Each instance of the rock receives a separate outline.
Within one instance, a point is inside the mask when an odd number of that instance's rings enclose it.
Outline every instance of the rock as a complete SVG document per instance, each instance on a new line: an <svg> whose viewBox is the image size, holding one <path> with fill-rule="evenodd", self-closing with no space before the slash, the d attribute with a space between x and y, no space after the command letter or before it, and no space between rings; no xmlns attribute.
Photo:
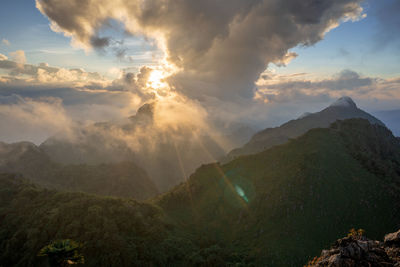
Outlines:
<svg viewBox="0 0 400 267"><path fill-rule="evenodd" d="M368 239L364 236L360 235L350 235L342 239L338 239L330 249L322 251L320 257L316 257L305 266L317 266L336 267L347 266L351 267L362 266L391 266L400 267L400 229L399 231L392 233L386 235L383 242Z"/></svg>
<svg viewBox="0 0 400 267"><path fill-rule="evenodd" d="M395 246L393 245L400 247L400 229L399 231L385 235L384 240L385 245L390 246Z"/></svg>

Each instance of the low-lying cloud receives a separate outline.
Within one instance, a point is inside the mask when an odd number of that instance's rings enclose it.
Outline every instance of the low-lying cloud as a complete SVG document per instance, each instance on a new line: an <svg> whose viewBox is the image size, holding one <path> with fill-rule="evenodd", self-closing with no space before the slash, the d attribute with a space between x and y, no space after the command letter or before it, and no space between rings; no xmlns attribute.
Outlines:
<svg viewBox="0 0 400 267"><path fill-rule="evenodd" d="M17 95L12 95L10 96L0 96L0 119L2 126L0 129L0 140L8 142L12 142L18 140L30 140L38 143L42 141L50 135L58 131L63 131L67 134L72 125L70 118L66 114L60 99L47 97L34 100L29 98L23 98Z"/></svg>

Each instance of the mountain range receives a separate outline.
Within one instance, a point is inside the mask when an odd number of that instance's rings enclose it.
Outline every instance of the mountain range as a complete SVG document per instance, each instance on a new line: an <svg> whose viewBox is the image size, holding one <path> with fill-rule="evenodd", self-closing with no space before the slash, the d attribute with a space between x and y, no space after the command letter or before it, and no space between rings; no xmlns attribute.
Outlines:
<svg viewBox="0 0 400 267"><path fill-rule="evenodd" d="M106 157L107 153L90 156L105 145L104 140L96 138L91 129L82 129L82 142L69 143L53 137L40 146L25 142L10 144L0 143L0 180L0 264L6 266L46 266L43 260L36 257L38 251L53 239L72 239L82 244L85 266L302 266L352 228L364 228L371 238L376 239L400 228L400 140L379 120L358 108L350 98L342 98L326 109L289 122L277 128L267 129L256 134L244 148L240 155L225 163L215 162L201 165L184 181L162 194L158 194L158 188L152 181L153 177L137 164L140 155L127 149L125 154L117 154L108 162L96 161L96 156ZM151 114L152 106L146 106L135 116L130 118L133 124L123 124L119 129L146 125L153 120ZM92 126L96 129L115 129L113 124L103 123ZM114 152L124 148L123 142L110 145ZM80 163L87 155L93 162ZM171 154L159 154L160 160ZM120 161L128 158L136 161Z"/></svg>
<svg viewBox="0 0 400 267"><path fill-rule="evenodd" d="M387 128L364 119L350 119L335 122L328 128L312 129L305 134L286 143L252 155L242 156L226 164L213 163L200 166L187 181L147 202L140 203L130 199L107 198L79 193L61 193L35 186L28 182L9 175L2 175L0 195L0 245L1 251L0 260L3 264L31 266L40 264L36 252L53 239L70 238L82 243L87 266L109 265L116 266L297 266L305 264L337 238L347 233L350 228L364 228L372 239L400 228L400 143Z"/></svg>
<svg viewBox="0 0 400 267"><path fill-rule="evenodd" d="M379 119L358 108L352 99L348 97L342 97L328 107L319 112L313 113L305 113L297 119L287 122L278 127L265 129L255 134L243 147L235 149L228 153L227 157L222 160L223 162L227 162L239 156L253 154L264 150L273 146L285 143L291 138L295 138L305 133L309 130L315 128L327 128L329 125L337 120L341 120L353 118L364 118L375 124L384 125Z"/></svg>
<svg viewBox="0 0 400 267"><path fill-rule="evenodd" d="M320 249L327 246L338 236L342 236L351 228L363 228L373 237L381 237L385 232L397 230L400 226L400 143L387 128L379 124L370 124L366 119L351 119L333 123L329 128L312 129L305 134L282 145L276 146L256 154L240 157L224 165L212 164L200 167L187 182L159 198L157 202L178 225L187 231L193 231L202 236L212 236L224 243L228 243L240 248L246 248L246 254L254 257L257 266L264 266L268 263L274 266L298 266L305 263L308 256L317 254Z"/></svg>
<svg viewBox="0 0 400 267"><path fill-rule="evenodd" d="M165 127L159 127L153 116L158 103L154 102L142 106L135 115L130 117L125 121L117 123L110 122L98 123L84 127L73 129L73 137L60 133L48 139L39 146L55 162L63 164L90 164L113 163L123 161L130 161L143 168L149 175L159 191L166 191L183 180L201 164L222 157L226 152L213 136L202 133L197 133L190 127L183 125L178 125L176 129Z"/></svg>
<svg viewBox="0 0 400 267"><path fill-rule="evenodd" d="M155 196L159 191L145 171L133 162L126 161L113 163L107 163L94 165L84 164L61 164L53 161L49 155L39 147L32 143L26 142L7 144L0 142L0 172L19 174L28 179L45 187L67 191L78 191L109 196L130 197L142 200Z"/></svg>
<svg viewBox="0 0 400 267"><path fill-rule="evenodd" d="M327 128L333 121L350 118L364 118L375 124L384 125L380 120L358 108L351 98L342 97L321 112L305 114L296 120L292 120L276 128L268 128L257 133L242 147L231 151L226 157L224 151L218 143L210 136L193 134L189 129L181 128L177 133L165 130L154 129L154 113L157 103L144 104L134 116L129 117L128 121L120 123L105 122L71 129L73 137L64 133L60 133L48 139L39 146L28 142L22 142L11 144L0 143L0 172L19 173L43 186L63 190L78 191L123 197L133 197L141 200L154 196L159 192L164 192L183 181L201 164L214 161L218 158L222 158L221 162L226 163L239 156L257 153L276 145L282 144L293 138L297 137L314 128ZM251 129L243 125L229 135L229 139L236 143L241 143L244 136L249 136ZM135 147L130 143L133 138Z"/></svg>

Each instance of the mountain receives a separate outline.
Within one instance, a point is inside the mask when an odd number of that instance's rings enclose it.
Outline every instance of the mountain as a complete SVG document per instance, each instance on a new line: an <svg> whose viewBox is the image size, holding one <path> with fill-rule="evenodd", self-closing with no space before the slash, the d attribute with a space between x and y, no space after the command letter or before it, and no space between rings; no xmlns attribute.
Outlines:
<svg viewBox="0 0 400 267"><path fill-rule="evenodd" d="M254 154L276 145L282 144L293 138L300 136L309 130L315 128L327 128L329 125L337 120L341 120L353 118L364 118L375 124L384 125L381 121L357 107L353 100L348 97L342 97L328 107L321 111L316 113L305 113L296 120L292 120L278 127L265 129L257 133L241 148L235 149L228 153L227 157L222 160L225 163L242 155Z"/></svg>
<svg viewBox="0 0 400 267"><path fill-rule="evenodd" d="M97 194L104 195L124 197L131 197L143 200L154 196L159 193L156 187L145 171L132 162L123 162L92 165L86 164L60 164L52 161L50 157L39 147L32 143L26 142L8 144L0 142L0 172L13 173L21 174L25 177L45 187L68 191L80 191Z"/></svg>
<svg viewBox="0 0 400 267"><path fill-rule="evenodd" d="M194 172L189 179L168 192L147 202L140 203L134 200L94 196L81 193L63 193L38 187L15 177L5 174L0 176L0 263L5 266L42 266L35 254L44 246L56 239L72 239L83 244L86 266L302 266L352 228L363 228L373 240L400 228L400 143L387 128L364 119L351 119L335 122L328 128L313 129L299 137L259 153L240 157L224 165L217 163L203 165Z"/></svg>
<svg viewBox="0 0 400 267"><path fill-rule="evenodd" d="M328 128L312 129L302 136L256 154L240 157L224 165L217 163L201 166L187 181L170 192L158 198L156 202L174 222L186 231L202 237L209 236L222 243L232 244L240 252L253 259L256 266L301 266L322 249L354 227L365 229L371 237L377 238L400 227L400 143L389 130L380 124L371 124L365 119L351 119L337 122Z"/></svg>
<svg viewBox="0 0 400 267"><path fill-rule="evenodd" d="M0 266L49 266L45 258L36 256L41 248L58 239L71 239L82 244L82 252L85 262L84 266L200 266L222 266L241 262L243 257L237 254L231 256L225 248L201 239L194 238L189 235L178 233L175 225L169 222L160 208L150 203L141 203L131 199L125 199L95 196L83 193L59 192L42 188L20 178L7 174L0 174Z"/></svg>
<svg viewBox="0 0 400 267"><path fill-rule="evenodd" d="M163 192L185 180L187 176L195 170L200 164L213 161L225 155L226 151L216 139L210 134L203 132L198 133L193 127L182 124L172 126L160 124L159 118L154 114L158 104L155 102L141 106L135 115L130 117L125 121L113 123L113 122L98 123L81 128L71 129L73 137L69 136L64 133L60 133L48 139L39 146L53 161L63 164L91 164L114 163L125 161L133 162L145 170L154 182L159 190Z"/></svg>

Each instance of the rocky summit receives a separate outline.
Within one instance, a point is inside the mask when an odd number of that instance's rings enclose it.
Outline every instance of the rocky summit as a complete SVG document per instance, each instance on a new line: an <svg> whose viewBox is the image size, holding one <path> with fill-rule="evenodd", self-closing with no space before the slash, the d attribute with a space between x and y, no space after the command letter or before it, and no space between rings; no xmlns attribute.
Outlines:
<svg viewBox="0 0 400 267"><path fill-rule="evenodd" d="M346 266L350 267L357 266L393 266L397 267L400 266L400 230L394 233L387 234L384 238L384 242L368 239L359 231L352 230L347 237L337 240L333 246L328 250L323 250L320 257L316 257L306 265L307 267L312 266L318 266L337 267Z"/></svg>

